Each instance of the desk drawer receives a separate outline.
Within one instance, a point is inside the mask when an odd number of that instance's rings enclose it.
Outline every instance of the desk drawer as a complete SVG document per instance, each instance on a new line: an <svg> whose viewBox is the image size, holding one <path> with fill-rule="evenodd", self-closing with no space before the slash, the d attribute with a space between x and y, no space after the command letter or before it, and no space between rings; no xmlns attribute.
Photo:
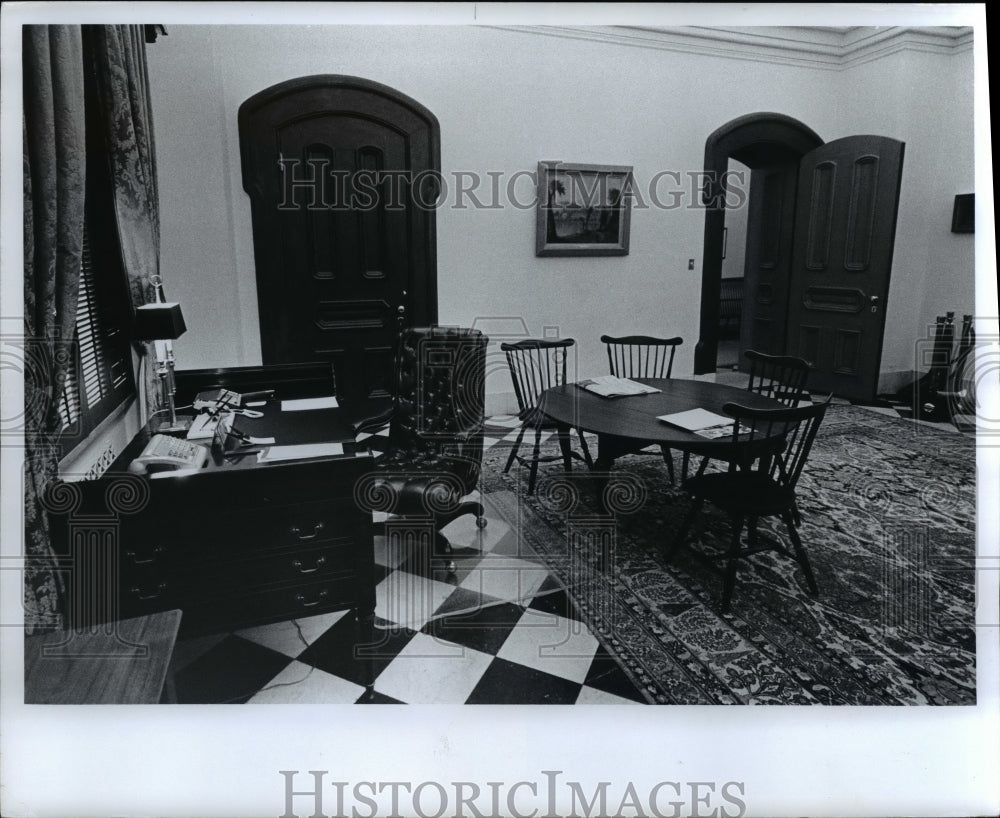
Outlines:
<svg viewBox="0 0 1000 818"><path fill-rule="evenodd" d="M201 594L232 589L237 591L280 584L293 584L357 573L358 555L355 541L347 538L337 538L305 548L289 548L266 551L254 551L244 554L231 551L202 560L189 560L171 567L171 573L186 587L197 588Z"/></svg>
<svg viewBox="0 0 1000 818"><path fill-rule="evenodd" d="M316 582L272 588L236 596L221 594L217 596L203 595L183 606L185 624L189 622L191 630L208 630L236 627L242 628L266 622L292 618L301 618L357 606L364 592L354 576L346 576Z"/></svg>
<svg viewBox="0 0 1000 818"><path fill-rule="evenodd" d="M248 549L263 548L304 547L350 535L369 524L368 519L349 501L325 501L241 510L188 511L154 530L137 530L134 535L123 526L124 551L133 551L142 559L149 559L157 549L165 549L174 554L194 551L205 556L216 553L246 553Z"/></svg>

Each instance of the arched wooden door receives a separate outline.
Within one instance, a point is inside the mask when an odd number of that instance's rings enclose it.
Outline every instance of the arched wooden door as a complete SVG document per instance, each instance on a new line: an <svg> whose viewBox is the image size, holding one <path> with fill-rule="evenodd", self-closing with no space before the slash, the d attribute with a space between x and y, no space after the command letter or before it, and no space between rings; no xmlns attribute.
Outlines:
<svg viewBox="0 0 1000 818"><path fill-rule="evenodd" d="M269 88L244 101L238 114L244 188L251 200L263 364L320 361L333 362L341 401L358 402L390 395L393 353L399 326L435 324L437 318L435 211L440 167L440 140L438 119L419 103L384 85L355 77L324 75L294 79Z"/></svg>

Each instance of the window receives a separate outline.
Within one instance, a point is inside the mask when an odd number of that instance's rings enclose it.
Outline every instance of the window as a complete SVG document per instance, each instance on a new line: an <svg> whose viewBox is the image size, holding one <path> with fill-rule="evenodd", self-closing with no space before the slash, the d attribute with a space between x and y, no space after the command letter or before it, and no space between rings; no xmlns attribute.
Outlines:
<svg viewBox="0 0 1000 818"><path fill-rule="evenodd" d="M108 150L104 138L95 78L92 68L85 68L87 162L85 219L73 358L59 406L61 421L60 452L64 458L126 401L136 394L128 329L132 314L115 219Z"/></svg>
<svg viewBox="0 0 1000 818"><path fill-rule="evenodd" d="M122 319L127 313L108 285L109 276L100 276L91 241L89 225L85 225L76 322L76 340L73 348L74 364L69 370L59 408L62 425L62 447L64 455L95 429L102 421L135 392L131 369L131 354Z"/></svg>

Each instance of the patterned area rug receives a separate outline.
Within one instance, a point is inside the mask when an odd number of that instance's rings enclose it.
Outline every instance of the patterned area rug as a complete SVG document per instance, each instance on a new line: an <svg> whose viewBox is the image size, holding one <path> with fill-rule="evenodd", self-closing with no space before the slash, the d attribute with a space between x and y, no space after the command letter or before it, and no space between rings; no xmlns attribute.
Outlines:
<svg viewBox="0 0 1000 818"><path fill-rule="evenodd" d="M975 705L975 447L972 439L849 406L832 406L827 415L797 490L802 517L800 532L820 588L820 597L809 597L799 565L777 553L761 553L741 562L730 614L720 613L722 577L684 548L666 565L660 548L672 539L690 503L685 493L671 485L660 457L637 455L619 459L610 485L620 510L615 519L596 516L596 481L580 470L566 476L556 463L541 466L535 496L525 497L526 468L502 475L508 446L495 445L484 456L483 486L491 504L516 523L526 543L549 565L591 627L653 703L684 704ZM707 504L688 541L702 548L724 550L730 536L729 519ZM779 521L761 520L760 532L787 543L787 533ZM550 440L544 455L557 450Z"/></svg>

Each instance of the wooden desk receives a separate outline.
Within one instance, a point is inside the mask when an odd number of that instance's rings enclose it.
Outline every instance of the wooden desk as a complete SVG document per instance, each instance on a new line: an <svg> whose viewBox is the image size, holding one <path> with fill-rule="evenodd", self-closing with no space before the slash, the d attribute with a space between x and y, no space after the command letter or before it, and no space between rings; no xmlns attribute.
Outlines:
<svg viewBox="0 0 1000 818"><path fill-rule="evenodd" d="M94 632L57 631L47 634L26 636L24 644L25 689L24 698L25 704L147 704L160 702L168 667L181 620L181 611L174 610L120 621Z"/></svg>
<svg viewBox="0 0 1000 818"><path fill-rule="evenodd" d="M202 470L186 476L144 476L128 473L128 465L149 439L148 429L136 436L100 480L56 484L47 501L56 552L61 562L70 566L70 620L74 626L177 609L184 611L184 634L227 630L351 608L368 631L374 619L375 585L372 517L354 501L355 482L371 468L371 453L354 444L352 432L339 409L292 412L280 410L283 399L331 395L334 387L329 373L299 377L308 367L259 367L178 374L178 394L191 398L195 392L221 385L244 392L277 389L260 418L236 417L236 427L254 437L274 437L278 445L342 440L346 456L260 464L255 453L241 458L226 457L217 451Z"/></svg>
<svg viewBox="0 0 1000 818"><path fill-rule="evenodd" d="M699 408L720 414L724 405L731 402L754 408L771 409L782 408L778 402L743 389L704 381L676 379L634 379L658 388L660 392L636 396L607 398L594 394L575 384L568 384L548 390L542 394L541 409L558 424L598 434L598 453L594 470L606 471L611 468L615 459L650 444L662 444L668 448L724 460L733 459L733 445L730 437L709 440L658 420L658 416ZM773 446L775 441L762 436L757 443L762 452ZM781 435L775 433L772 438L780 439Z"/></svg>

